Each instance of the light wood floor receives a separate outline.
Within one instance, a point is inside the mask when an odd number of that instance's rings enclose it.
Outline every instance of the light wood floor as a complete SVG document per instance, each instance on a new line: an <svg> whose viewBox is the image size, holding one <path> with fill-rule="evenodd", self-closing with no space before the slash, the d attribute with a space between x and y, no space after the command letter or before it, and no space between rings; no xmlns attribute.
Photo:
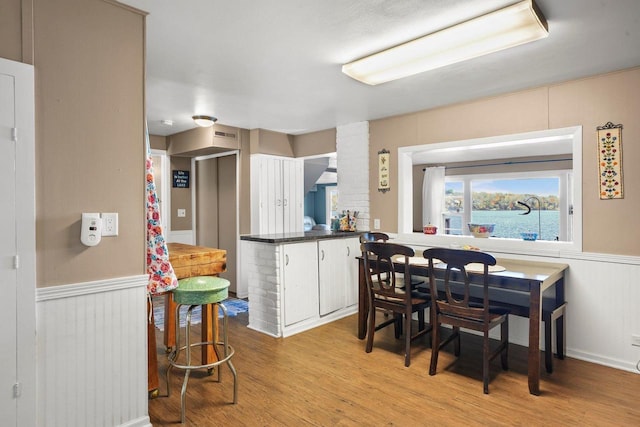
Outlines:
<svg viewBox="0 0 640 427"><path fill-rule="evenodd" d="M430 350L426 338L413 344L411 367L404 368L401 340L394 340L392 328L377 332L372 354L364 352L364 342L356 338L356 317L352 316L285 339L276 339L246 328L247 314L231 318L230 339L236 351L233 361L238 372L239 404L232 405L232 377L227 367L223 367L221 384L214 382L215 377L202 372L192 372L187 391L187 425L200 426L448 426L515 426L609 426L640 425L640 375L572 359L554 360L554 374L542 373L540 397L528 394L525 347L510 346L510 371L501 371L499 360L493 361L489 395L483 395L479 354L480 338L469 335L463 337L461 358L456 360L450 352L441 353L437 376L428 376ZM183 375L181 371L173 370L170 397L166 397L165 373L167 365L161 332L157 336L161 378L160 397L149 400L150 419L154 426L180 425L180 391Z"/></svg>

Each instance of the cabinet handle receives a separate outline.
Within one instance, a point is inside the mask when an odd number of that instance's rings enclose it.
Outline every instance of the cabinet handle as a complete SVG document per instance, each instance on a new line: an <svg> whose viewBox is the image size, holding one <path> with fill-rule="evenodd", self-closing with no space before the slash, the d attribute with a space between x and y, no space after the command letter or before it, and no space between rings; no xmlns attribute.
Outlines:
<svg viewBox="0 0 640 427"><path fill-rule="evenodd" d="M285 254L285 265L286 267L289 263L289 258L288 254Z"/></svg>
<svg viewBox="0 0 640 427"><path fill-rule="evenodd" d="M276 205L279 206L281 206L281 200L279 199L277 199Z"/></svg>
<svg viewBox="0 0 640 427"><path fill-rule="evenodd" d="M283 207L284 205L286 208L287 204L287 199L284 199L283 203Z"/></svg>
<svg viewBox="0 0 640 427"><path fill-rule="evenodd" d="M350 256L350 247L347 246L347 256Z"/></svg>
<svg viewBox="0 0 640 427"><path fill-rule="evenodd" d="M324 250L321 250L321 260L324 260L325 255Z"/></svg>

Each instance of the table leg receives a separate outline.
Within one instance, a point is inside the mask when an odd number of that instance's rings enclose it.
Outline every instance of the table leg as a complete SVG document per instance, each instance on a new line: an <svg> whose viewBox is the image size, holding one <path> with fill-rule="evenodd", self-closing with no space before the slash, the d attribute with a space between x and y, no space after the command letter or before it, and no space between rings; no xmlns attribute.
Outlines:
<svg viewBox="0 0 640 427"><path fill-rule="evenodd" d="M563 359L566 352L566 324L565 317L566 306L563 309L562 315L556 319L556 345L557 355L559 359ZM564 282L564 278L562 278L555 284L556 300L556 305L557 307L560 303L564 304L566 302L565 297Z"/></svg>
<svg viewBox="0 0 640 427"><path fill-rule="evenodd" d="M214 342L218 340L218 336L214 336L214 331L218 331L218 304L207 304L202 306L202 317L201 340L202 342L206 342L210 341ZM202 365L212 363L218 360L214 347L211 345L201 346Z"/></svg>
<svg viewBox="0 0 640 427"><path fill-rule="evenodd" d="M540 383L540 345L539 347L540 333L541 305L541 291L539 282L531 282L530 291L530 311L529 315L530 319L529 330L528 370L528 382L530 394L540 395L539 381Z"/></svg>
<svg viewBox="0 0 640 427"><path fill-rule="evenodd" d="M175 338L176 333L175 328L175 322L176 304L173 298L173 292L165 292L164 317L164 343L168 352L176 346Z"/></svg>
<svg viewBox="0 0 640 427"><path fill-rule="evenodd" d="M147 315L151 317L151 321L148 321L148 388L149 397L156 397L159 389L159 382L157 358L157 352L155 338L155 323L153 317L153 309L150 301L148 298L147 305Z"/></svg>
<svg viewBox="0 0 640 427"><path fill-rule="evenodd" d="M367 328L367 319L369 310L364 267L364 260L360 259L358 261L359 265L358 280L358 338L363 340L366 336Z"/></svg>

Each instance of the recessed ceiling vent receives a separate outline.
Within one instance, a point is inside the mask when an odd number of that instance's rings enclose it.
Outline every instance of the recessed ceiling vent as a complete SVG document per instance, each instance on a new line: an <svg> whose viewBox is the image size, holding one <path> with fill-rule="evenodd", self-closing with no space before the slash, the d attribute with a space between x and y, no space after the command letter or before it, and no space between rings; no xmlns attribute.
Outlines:
<svg viewBox="0 0 640 427"><path fill-rule="evenodd" d="M232 139L236 139L236 134L234 133L225 132L217 130L214 132L214 136L217 137L228 138Z"/></svg>

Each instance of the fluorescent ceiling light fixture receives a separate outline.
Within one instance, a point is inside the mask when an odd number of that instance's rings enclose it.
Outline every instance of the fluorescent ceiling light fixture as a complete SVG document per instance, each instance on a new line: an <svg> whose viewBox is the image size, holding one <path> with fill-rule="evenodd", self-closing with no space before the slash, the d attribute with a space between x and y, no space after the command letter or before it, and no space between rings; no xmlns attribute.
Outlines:
<svg viewBox="0 0 640 427"><path fill-rule="evenodd" d="M452 152L460 151L481 150L492 148L499 148L508 147L531 144L567 140L572 140L573 136L571 135L559 135L553 136L526 139L491 143L483 143L475 145L465 145L427 150L431 153Z"/></svg>
<svg viewBox="0 0 640 427"><path fill-rule="evenodd" d="M212 116L202 115L195 115L191 117L197 125L201 127L209 127L213 125L217 120L217 118Z"/></svg>
<svg viewBox="0 0 640 427"><path fill-rule="evenodd" d="M422 37L343 65L342 72L357 80L370 85L374 85L398 79L516 46L543 38L548 37L548 26L546 20L533 0L525 0L504 8Z"/></svg>

